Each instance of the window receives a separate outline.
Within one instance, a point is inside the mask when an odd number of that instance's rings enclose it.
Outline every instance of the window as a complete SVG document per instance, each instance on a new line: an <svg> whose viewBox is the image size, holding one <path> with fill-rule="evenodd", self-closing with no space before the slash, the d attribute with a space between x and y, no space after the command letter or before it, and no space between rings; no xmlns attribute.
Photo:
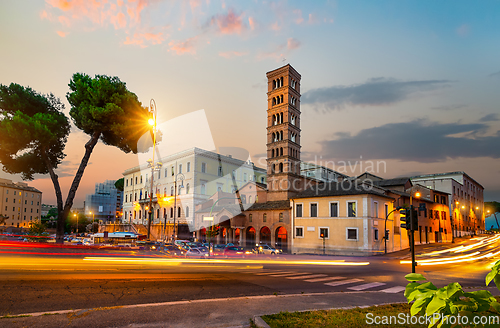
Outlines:
<svg viewBox="0 0 500 328"><path fill-rule="evenodd" d="M244 173L244 182L247 182L247 173Z"/></svg>
<svg viewBox="0 0 500 328"><path fill-rule="evenodd" d="M177 214L180 219L181 215L181 207L178 207L178 211L177 212L179 213Z"/></svg>
<svg viewBox="0 0 500 328"><path fill-rule="evenodd" d="M143 177L141 174L140 179L140 183L144 182L143 181Z"/></svg>
<svg viewBox="0 0 500 328"><path fill-rule="evenodd" d="M316 203L311 203L310 206L310 217L317 217L318 215L318 204Z"/></svg>
<svg viewBox="0 0 500 328"><path fill-rule="evenodd" d="M179 173L182 173L182 164L179 164Z"/></svg>
<svg viewBox="0 0 500 328"><path fill-rule="evenodd" d="M185 214L186 217L190 216L189 215L189 207L186 207Z"/></svg>
<svg viewBox="0 0 500 328"><path fill-rule="evenodd" d="M302 204L297 204L296 207L296 217L301 217L303 216L302 211Z"/></svg>
<svg viewBox="0 0 500 328"><path fill-rule="evenodd" d="M374 215L373 217L377 218L379 217L378 212L378 202L374 202Z"/></svg>
<svg viewBox="0 0 500 328"><path fill-rule="evenodd" d="M200 193L203 195L205 195L206 191L206 185L207 181L203 180L200 180Z"/></svg>
<svg viewBox="0 0 500 328"><path fill-rule="evenodd" d="M164 173L165 177L169 176L168 175L168 170L169 169L165 168Z"/></svg>
<svg viewBox="0 0 500 328"><path fill-rule="evenodd" d="M187 183L186 190L186 194L189 194L190 189L190 185L191 184Z"/></svg>
<svg viewBox="0 0 500 328"><path fill-rule="evenodd" d="M128 195L125 195L125 202L128 202Z"/></svg>
<svg viewBox="0 0 500 328"><path fill-rule="evenodd" d="M223 190L223 184L221 183L217 183L217 191L220 192L218 191L222 192Z"/></svg>
<svg viewBox="0 0 500 328"><path fill-rule="evenodd" d="M356 202L348 202L348 217L356 217Z"/></svg>
<svg viewBox="0 0 500 328"><path fill-rule="evenodd" d="M180 185L178 186L178 190L177 194L180 195L181 195L181 193L182 185Z"/></svg>
<svg viewBox="0 0 500 328"><path fill-rule="evenodd" d="M222 177L223 175L223 171L221 166L219 166L218 169L218 176Z"/></svg>
<svg viewBox="0 0 500 328"><path fill-rule="evenodd" d="M129 182L128 178L126 181L126 185L128 188L128 182L129 184L128 180Z"/></svg>
<svg viewBox="0 0 500 328"><path fill-rule="evenodd" d="M175 174L175 170L174 166L171 166L171 176L174 176Z"/></svg>
<svg viewBox="0 0 500 328"><path fill-rule="evenodd" d="M170 208L170 217L173 217L174 215L174 209L172 208Z"/></svg>
<svg viewBox="0 0 500 328"><path fill-rule="evenodd" d="M388 206L386 203L384 207L385 209L385 218L389 217L388 216L389 210L388 211Z"/></svg>
<svg viewBox="0 0 500 328"><path fill-rule="evenodd" d="M252 214L249 214L249 222L252 222L253 216Z"/></svg>
<svg viewBox="0 0 500 328"><path fill-rule="evenodd" d="M304 231L303 227L295 227L295 237L299 238L303 238L304 236L303 231Z"/></svg>
<svg viewBox="0 0 500 328"><path fill-rule="evenodd" d="M172 197L174 194L174 186L171 186L171 193L170 191Z"/></svg>
<svg viewBox="0 0 500 328"><path fill-rule="evenodd" d="M329 238L329 228L325 227L320 227L319 230L319 238L324 239L322 238L327 239Z"/></svg>
<svg viewBox="0 0 500 328"><path fill-rule="evenodd" d="M330 203L330 217L338 217L338 203L336 202L334 203Z"/></svg>
<svg viewBox="0 0 500 328"><path fill-rule="evenodd" d="M378 229L374 229L374 240L377 241L379 240L379 231Z"/></svg>
<svg viewBox="0 0 500 328"><path fill-rule="evenodd" d="M283 213L279 213L279 222L283 222Z"/></svg>
<svg viewBox="0 0 500 328"><path fill-rule="evenodd" d="M264 213L263 216L263 222L267 222L267 214Z"/></svg>
<svg viewBox="0 0 500 328"><path fill-rule="evenodd" d="M357 241L358 239L358 229L356 228L347 228L346 231L346 239L349 240L353 240Z"/></svg>
<svg viewBox="0 0 500 328"><path fill-rule="evenodd" d="M206 163L202 163L201 166L201 171L202 173L206 173L206 165L207 167Z"/></svg>
<svg viewBox="0 0 500 328"><path fill-rule="evenodd" d="M261 183L264 183L265 179L264 177L261 177Z"/></svg>
<svg viewBox="0 0 500 328"><path fill-rule="evenodd" d="M190 172L190 162L188 162L187 165L186 172Z"/></svg>

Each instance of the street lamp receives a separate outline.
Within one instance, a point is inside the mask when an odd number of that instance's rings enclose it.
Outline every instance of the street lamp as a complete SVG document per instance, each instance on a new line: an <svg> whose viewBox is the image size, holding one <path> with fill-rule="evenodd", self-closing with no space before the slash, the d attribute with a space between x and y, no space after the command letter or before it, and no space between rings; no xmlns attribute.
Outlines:
<svg viewBox="0 0 500 328"><path fill-rule="evenodd" d="M78 236L78 217L76 213L74 213L74 217L75 217L77 222L76 229L76 233Z"/></svg>
<svg viewBox="0 0 500 328"><path fill-rule="evenodd" d="M153 150L152 159L148 159L148 168L151 168L151 175L149 205L148 220L147 239L150 240L151 227L152 215L153 214L152 209L153 188L154 176L154 172L160 170L163 164L160 162L155 163L156 136L157 132L157 112L156 105L154 99L151 99L150 104L150 108L153 118L148 119L148 123L152 126L153 130Z"/></svg>
<svg viewBox="0 0 500 328"><path fill-rule="evenodd" d="M177 181L180 180L181 182L181 186L180 184L179 188L183 188L183 182L185 178L184 174L180 173L179 173L175 176L174 185L174 213L173 219L174 223L173 230L173 240L175 243L176 237L176 214L177 210L176 201L178 192L177 187ZM177 166L177 161L176 163L176 168Z"/></svg>

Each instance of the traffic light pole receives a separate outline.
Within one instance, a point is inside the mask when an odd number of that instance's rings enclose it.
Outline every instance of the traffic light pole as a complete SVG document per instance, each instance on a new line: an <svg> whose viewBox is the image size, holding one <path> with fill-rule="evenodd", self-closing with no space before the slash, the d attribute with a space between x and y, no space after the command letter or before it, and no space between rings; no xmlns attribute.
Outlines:
<svg viewBox="0 0 500 328"><path fill-rule="evenodd" d="M411 238L410 243L412 263L412 273L416 272L415 252L415 248L414 231L415 225L414 223L416 219L414 215L413 205L411 205L410 208L410 234Z"/></svg>

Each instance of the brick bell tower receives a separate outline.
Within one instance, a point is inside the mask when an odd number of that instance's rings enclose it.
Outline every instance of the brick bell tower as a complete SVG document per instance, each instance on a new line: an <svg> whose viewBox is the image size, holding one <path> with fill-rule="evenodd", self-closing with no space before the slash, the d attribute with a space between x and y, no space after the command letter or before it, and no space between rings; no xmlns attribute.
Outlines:
<svg viewBox="0 0 500 328"><path fill-rule="evenodd" d="M300 175L300 84L301 76L291 65L287 65L266 73L268 82L267 137L267 168L268 200L286 200L302 189L304 179Z"/></svg>

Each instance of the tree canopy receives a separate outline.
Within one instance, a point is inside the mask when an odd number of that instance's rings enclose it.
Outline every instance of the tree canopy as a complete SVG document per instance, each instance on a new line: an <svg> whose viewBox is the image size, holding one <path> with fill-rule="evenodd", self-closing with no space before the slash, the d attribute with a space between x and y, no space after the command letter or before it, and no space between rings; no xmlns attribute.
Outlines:
<svg viewBox="0 0 500 328"><path fill-rule="evenodd" d="M115 183L115 185L116 189L122 192L124 191L124 178L122 178L118 179Z"/></svg>
<svg viewBox="0 0 500 328"><path fill-rule="evenodd" d="M85 145L85 151L64 203L56 169L65 156L64 149L70 130L70 121L63 112L64 106L53 94L43 95L28 87L24 87L14 83L9 86L0 85L0 162L4 165L3 170L12 174L21 173L24 180L32 180L35 174L50 174L56 194L58 215L57 234L57 242L62 242L66 220L73 204L74 198L93 149L100 139L104 144L115 146L125 152L137 152L137 142L142 135L150 129L147 120L151 115L147 107L143 107L137 96L126 88L126 84L117 77L109 77L105 75L97 75L93 78L83 73L75 73L70 81L67 99L71 106L70 115L75 126L91 137Z"/></svg>
<svg viewBox="0 0 500 328"><path fill-rule="evenodd" d="M12 82L9 86L0 85L0 161L3 165L3 171L12 174L20 174L24 180L32 180L35 174L45 174L49 173L48 165L55 169L65 157L64 150L66 141L70 131L70 122L63 112L64 106L53 94L43 95L30 88L26 88Z"/></svg>

